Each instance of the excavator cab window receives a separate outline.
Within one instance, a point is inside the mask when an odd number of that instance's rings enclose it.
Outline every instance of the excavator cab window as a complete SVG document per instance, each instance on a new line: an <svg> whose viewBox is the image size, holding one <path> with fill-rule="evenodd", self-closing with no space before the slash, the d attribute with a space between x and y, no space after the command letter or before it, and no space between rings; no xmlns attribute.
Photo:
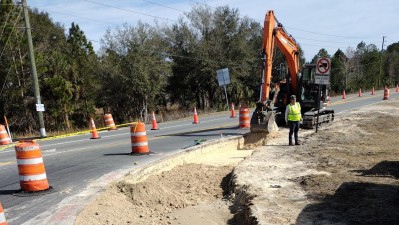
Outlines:
<svg viewBox="0 0 399 225"><path fill-rule="evenodd" d="M315 69L308 67L304 67L302 71L302 81L301 100L306 101L315 101L317 98L318 85L315 85L314 82L315 73Z"/></svg>

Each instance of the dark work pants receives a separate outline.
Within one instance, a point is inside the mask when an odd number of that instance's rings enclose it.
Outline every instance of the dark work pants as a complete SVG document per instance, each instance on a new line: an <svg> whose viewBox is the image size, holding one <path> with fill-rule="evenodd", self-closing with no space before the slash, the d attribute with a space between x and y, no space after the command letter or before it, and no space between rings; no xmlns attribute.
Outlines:
<svg viewBox="0 0 399 225"><path fill-rule="evenodd" d="M292 136L294 133L295 144L298 144L298 132L300 125L300 121L288 121L288 125L290 129L289 134L289 144L292 144Z"/></svg>

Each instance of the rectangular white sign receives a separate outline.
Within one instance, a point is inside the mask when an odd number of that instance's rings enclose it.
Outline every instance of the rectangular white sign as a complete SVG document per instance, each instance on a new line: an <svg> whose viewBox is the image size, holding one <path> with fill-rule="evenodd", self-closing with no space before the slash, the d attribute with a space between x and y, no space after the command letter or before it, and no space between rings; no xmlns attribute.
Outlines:
<svg viewBox="0 0 399 225"><path fill-rule="evenodd" d="M44 104L36 104L36 111L45 111Z"/></svg>
<svg viewBox="0 0 399 225"><path fill-rule="evenodd" d="M219 85L220 86L222 86L230 84L230 81L229 72L228 68L223 68L225 69L221 69L216 71L217 73L217 77Z"/></svg>
<svg viewBox="0 0 399 225"><path fill-rule="evenodd" d="M330 83L330 76L328 75L315 75L315 84L329 85Z"/></svg>

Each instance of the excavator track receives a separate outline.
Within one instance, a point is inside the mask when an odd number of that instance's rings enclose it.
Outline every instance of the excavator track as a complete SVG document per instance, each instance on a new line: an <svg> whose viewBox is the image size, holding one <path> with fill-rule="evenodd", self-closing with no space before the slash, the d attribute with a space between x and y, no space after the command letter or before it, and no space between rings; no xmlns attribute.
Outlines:
<svg viewBox="0 0 399 225"><path fill-rule="evenodd" d="M326 123L331 123L334 119L334 110L330 109L323 109L325 108L321 109L320 108L319 113L317 109L316 109L306 112L303 114L303 118L302 127L306 129L314 129L317 123L318 122L319 126ZM318 121L317 120L317 115L319 115Z"/></svg>

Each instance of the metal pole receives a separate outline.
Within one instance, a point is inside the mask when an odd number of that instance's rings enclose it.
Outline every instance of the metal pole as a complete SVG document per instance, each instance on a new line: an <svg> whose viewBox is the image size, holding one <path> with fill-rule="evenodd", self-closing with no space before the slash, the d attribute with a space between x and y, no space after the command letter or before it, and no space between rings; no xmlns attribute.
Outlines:
<svg viewBox="0 0 399 225"><path fill-rule="evenodd" d="M228 99L226 88L226 85L224 85L224 88L226 100L228 108L229 109L230 109Z"/></svg>
<svg viewBox="0 0 399 225"><path fill-rule="evenodd" d="M320 105L321 97L320 99L321 91L321 86L319 83L318 94L318 99L317 97L318 105L318 110L316 122L316 134L318 131L319 119L320 109Z"/></svg>
<svg viewBox="0 0 399 225"><path fill-rule="evenodd" d="M26 0L22 0L22 3L24 15L26 34L28 42L29 54L30 61L31 65L31 70L33 82L34 90L34 95L36 103L37 104L41 104L40 91L39 85L36 68L35 58L33 48L33 44L32 40L30 23L29 19L28 10L26 2ZM46 134L44 122L43 115L42 111L38 111L39 124L40 128L40 136L42 137L46 137Z"/></svg>
<svg viewBox="0 0 399 225"><path fill-rule="evenodd" d="M384 48L385 36L383 36L382 46L380 54L380 65L379 69L378 82L378 86L380 86L380 82L382 69L382 62L383 52Z"/></svg>

